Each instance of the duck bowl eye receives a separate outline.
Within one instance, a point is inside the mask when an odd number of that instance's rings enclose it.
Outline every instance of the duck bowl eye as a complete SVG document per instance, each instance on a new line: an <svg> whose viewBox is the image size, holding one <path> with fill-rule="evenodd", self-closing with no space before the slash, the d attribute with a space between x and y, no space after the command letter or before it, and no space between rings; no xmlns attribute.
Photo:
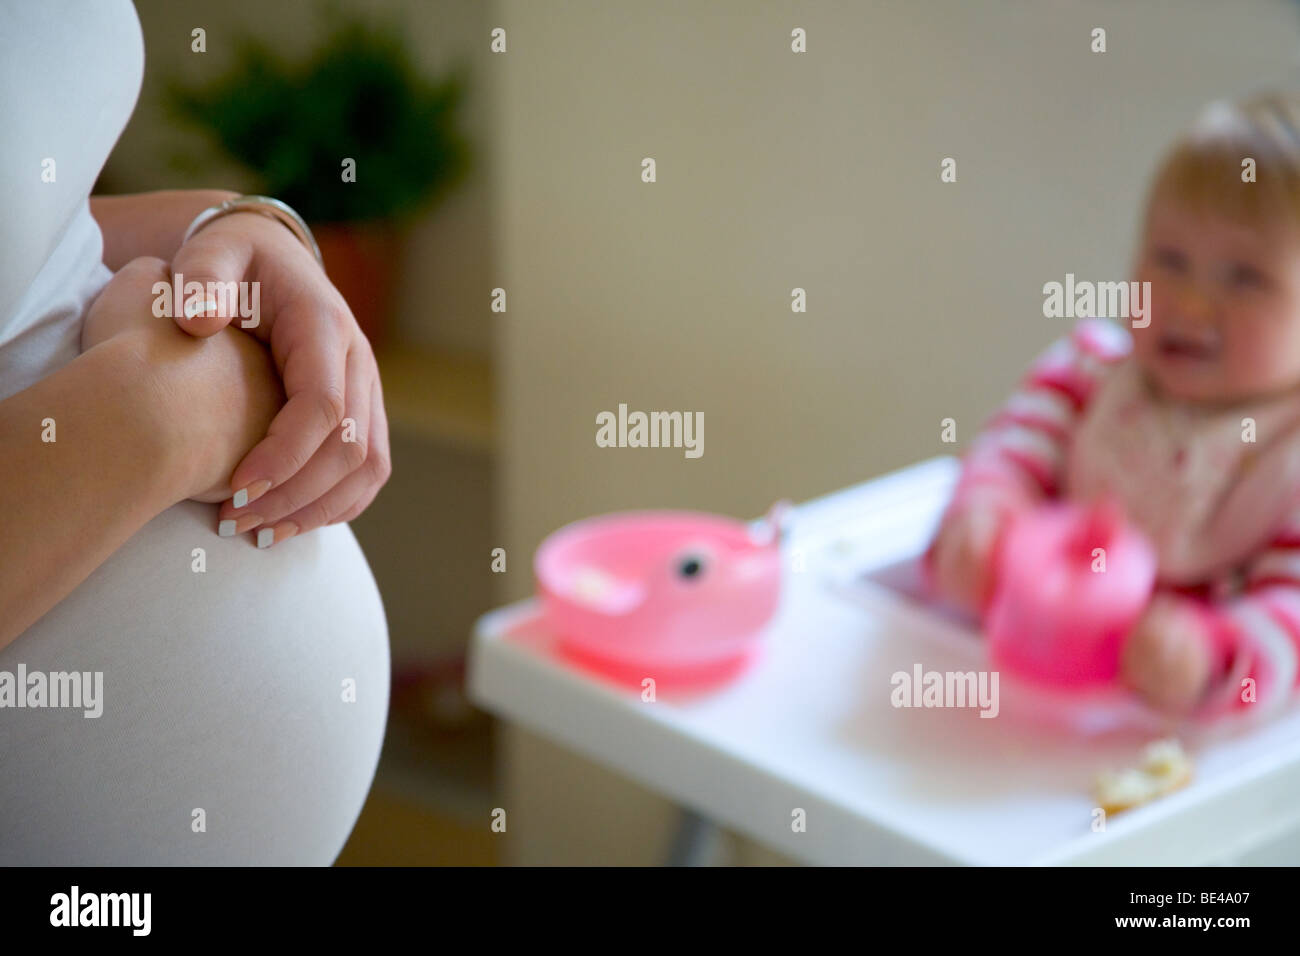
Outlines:
<svg viewBox="0 0 1300 956"><path fill-rule="evenodd" d="M677 573L680 578L687 580L693 580L699 578L704 572L706 563L703 557L698 555L686 555L679 559L677 566Z"/></svg>

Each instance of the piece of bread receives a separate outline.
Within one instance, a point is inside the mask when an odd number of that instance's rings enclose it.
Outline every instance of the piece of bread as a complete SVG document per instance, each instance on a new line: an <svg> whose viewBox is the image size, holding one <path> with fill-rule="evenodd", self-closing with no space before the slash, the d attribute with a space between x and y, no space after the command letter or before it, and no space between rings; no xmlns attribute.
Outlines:
<svg viewBox="0 0 1300 956"><path fill-rule="evenodd" d="M1150 743L1145 750L1141 766L1117 772L1107 771L1098 775L1095 790L1099 806L1109 815L1141 805L1168 794L1188 784L1192 777L1193 764L1176 739L1170 738Z"/></svg>

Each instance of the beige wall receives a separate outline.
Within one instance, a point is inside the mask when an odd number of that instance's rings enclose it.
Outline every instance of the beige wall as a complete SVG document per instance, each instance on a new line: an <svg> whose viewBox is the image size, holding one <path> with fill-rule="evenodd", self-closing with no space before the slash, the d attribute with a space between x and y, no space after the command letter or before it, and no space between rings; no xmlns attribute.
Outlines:
<svg viewBox="0 0 1300 956"><path fill-rule="evenodd" d="M1007 391L1030 357L1066 327L1042 316L1042 285L1070 273L1097 280L1125 278L1142 188L1161 147L1207 98L1292 79L1300 12L1284 0L1083 2L655 2L500 0L493 18L508 30L509 52L495 62L496 232L509 304L496 341L504 429L500 501L510 554L526 557L547 532L579 516L631 506L689 506L753 516L779 495L802 499L947 450L939 441L939 419L954 415L965 439ZM527 825L511 827L514 859L527 862L651 860L667 832L664 804L628 797L628 786L517 734L511 741L509 807L526 808ZM633 408L704 411L705 455L694 461L673 450L597 448L594 415L621 402ZM528 593L527 562L514 559L503 599ZM789 32L797 25L808 30L808 54L789 53ZM788 296L796 285L808 289L808 314L791 314ZM1107 29L1109 53L1089 53L1090 29ZM957 158L958 183L940 184L939 162ZM640 160L657 159L658 183L639 182Z"/></svg>

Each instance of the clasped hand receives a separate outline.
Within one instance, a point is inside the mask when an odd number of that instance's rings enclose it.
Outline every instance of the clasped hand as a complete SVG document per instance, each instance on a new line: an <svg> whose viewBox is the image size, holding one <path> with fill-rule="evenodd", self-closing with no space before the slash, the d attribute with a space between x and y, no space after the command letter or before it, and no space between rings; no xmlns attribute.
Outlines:
<svg viewBox="0 0 1300 956"><path fill-rule="evenodd" d="M221 503L217 526L222 535L258 530L262 546L331 523L351 520L367 508L391 473L389 442L378 369L371 347L344 301L311 254L288 229L268 217L244 211L212 221L180 248L170 265L159 258L137 258L122 268L94 302L82 328L83 351L117 334L129 335L143 349L150 368L158 368L159 401L177 403L166 419L170 439L190 452L185 479L186 497ZM202 292L185 298L182 309L156 309L163 285L170 290L173 274L184 274L184 284L258 283L260 314L256 325L240 319L232 303L212 302ZM187 378L178 378L166 364L173 359L187 365Z"/></svg>

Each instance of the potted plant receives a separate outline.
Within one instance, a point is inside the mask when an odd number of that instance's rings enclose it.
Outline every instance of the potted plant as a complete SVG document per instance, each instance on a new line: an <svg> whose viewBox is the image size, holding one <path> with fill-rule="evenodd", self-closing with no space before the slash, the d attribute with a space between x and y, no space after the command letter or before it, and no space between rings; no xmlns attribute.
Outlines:
<svg viewBox="0 0 1300 956"><path fill-rule="evenodd" d="M167 94L171 107L183 118L205 125L230 157L248 168L260 182L260 191L289 203L311 224L331 278L349 304L365 333L376 345L383 336L406 226L465 176L471 152L453 124L466 87L462 69L437 82L427 81L414 67L400 32L392 25L373 27L335 13L329 39L303 64L290 63L254 36L239 39L233 67L225 74L200 87L172 84Z"/></svg>

